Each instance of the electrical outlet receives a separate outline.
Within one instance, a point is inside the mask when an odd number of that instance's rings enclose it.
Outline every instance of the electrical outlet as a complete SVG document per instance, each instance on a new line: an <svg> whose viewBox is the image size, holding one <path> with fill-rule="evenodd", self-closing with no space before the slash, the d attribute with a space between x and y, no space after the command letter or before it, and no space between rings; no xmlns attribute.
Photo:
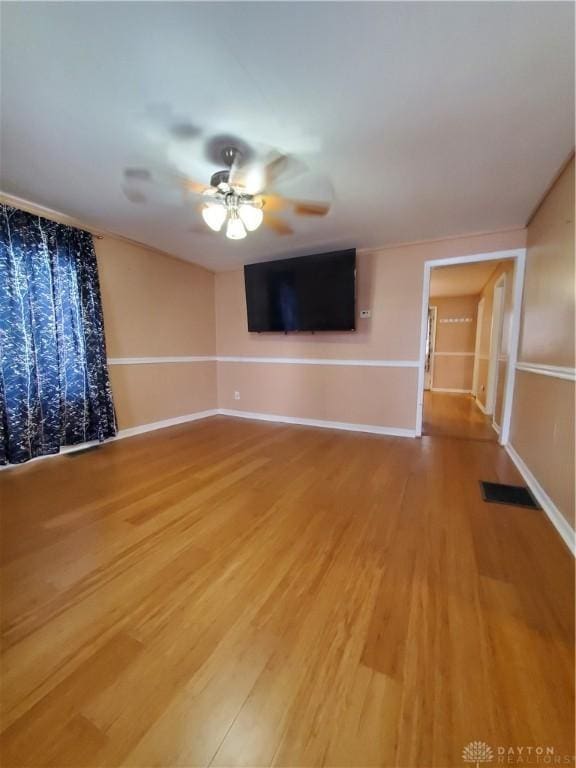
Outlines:
<svg viewBox="0 0 576 768"><path fill-rule="evenodd" d="M367 319L367 318L371 318L371 310L367 309L360 311L360 318Z"/></svg>
<svg viewBox="0 0 576 768"><path fill-rule="evenodd" d="M234 391L234 399L236 400L240 400L240 392L238 391Z"/></svg>

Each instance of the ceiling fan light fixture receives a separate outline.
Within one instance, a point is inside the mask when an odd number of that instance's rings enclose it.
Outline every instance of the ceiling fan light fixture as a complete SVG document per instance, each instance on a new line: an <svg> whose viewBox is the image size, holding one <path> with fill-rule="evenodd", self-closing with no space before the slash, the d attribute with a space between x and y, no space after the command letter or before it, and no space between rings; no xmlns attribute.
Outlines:
<svg viewBox="0 0 576 768"><path fill-rule="evenodd" d="M202 209L202 216L206 224L213 230L217 232L221 230L223 224L227 216L227 211L222 205L216 204L207 204Z"/></svg>
<svg viewBox="0 0 576 768"><path fill-rule="evenodd" d="M235 240L246 238L246 229L242 221L235 210L231 210L227 225L226 232L227 238Z"/></svg>
<svg viewBox="0 0 576 768"><path fill-rule="evenodd" d="M239 216L246 229L251 232L256 230L261 224L263 220L263 213L262 209L251 204L240 204L238 212Z"/></svg>

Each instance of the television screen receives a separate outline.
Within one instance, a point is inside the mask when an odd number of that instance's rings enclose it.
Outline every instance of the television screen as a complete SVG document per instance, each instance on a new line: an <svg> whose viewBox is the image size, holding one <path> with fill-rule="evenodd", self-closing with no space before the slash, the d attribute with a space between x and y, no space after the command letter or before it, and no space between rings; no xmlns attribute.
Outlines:
<svg viewBox="0 0 576 768"><path fill-rule="evenodd" d="M286 259L244 266L248 327L250 332L330 331L355 331L355 273L356 251L352 249L343 251Z"/></svg>

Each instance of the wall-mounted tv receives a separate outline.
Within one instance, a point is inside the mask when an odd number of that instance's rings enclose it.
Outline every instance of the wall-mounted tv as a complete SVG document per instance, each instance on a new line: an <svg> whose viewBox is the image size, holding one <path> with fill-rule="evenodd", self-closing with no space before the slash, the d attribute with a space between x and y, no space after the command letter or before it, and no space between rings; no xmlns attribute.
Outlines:
<svg viewBox="0 0 576 768"><path fill-rule="evenodd" d="M248 265L244 267L248 328L249 332L336 331L355 331L355 297L356 253L355 249L346 250Z"/></svg>

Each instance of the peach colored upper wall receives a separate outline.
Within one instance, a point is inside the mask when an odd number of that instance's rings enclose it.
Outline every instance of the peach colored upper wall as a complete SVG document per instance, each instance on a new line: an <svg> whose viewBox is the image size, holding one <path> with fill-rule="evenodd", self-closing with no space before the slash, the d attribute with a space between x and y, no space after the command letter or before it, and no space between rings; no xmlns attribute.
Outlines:
<svg viewBox="0 0 576 768"><path fill-rule="evenodd" d="M475 345L477 308L479 296L461 296L459 297L449 297L430 299L430 306L437 306L437 316L435 353L445 352L454 353L460 352L465 353L473 353ZM470 318L472 322L441 322L448 320L461 319Z"/></svg>
<svg viewBox="0 0 576 768"><path fill-rule="evenodd" d="M108 353L109 357L184 356L215 355L214 283L214 274L200 267L149 249L110 237L95 241L102 295Z"/></svg>
<svg viewBox="0 0 576 768"><path fill-rule="evenodd" d="M546 197L529 226L527 243L528 251L525 283L519 360L524 362L562 366L575 366L575 314L574 297L575 275L574 249L575 235L575 199L574 195L575 165L573 158Z"/></svg>
<svg viewBox="0 0 576 768"><path fill-rule="evenodd" d="M372 309L372 318L367 320L357 319L357 332L345 334L250 334L247 330L243 272L240 270L216 274L216 324L217 350L219 355L233 355L359 359L417 360L419 353L423 264L425 260L525 247L525 230L515 231L401 246L368 253L359 253L357 263L357 309Z"/></svg>
<svg viewBox="0 0 576 768"><path fill-rule="evenodd" d="M108 358L190 356L210 356L215 354L214 274L204 269L153 250L106 235L104 239L95 241L102 297ZM166 364L110 365L110 374L119 428L123 429L173 418L215 408L217 399L216 362L167 363Z"/></svg>

